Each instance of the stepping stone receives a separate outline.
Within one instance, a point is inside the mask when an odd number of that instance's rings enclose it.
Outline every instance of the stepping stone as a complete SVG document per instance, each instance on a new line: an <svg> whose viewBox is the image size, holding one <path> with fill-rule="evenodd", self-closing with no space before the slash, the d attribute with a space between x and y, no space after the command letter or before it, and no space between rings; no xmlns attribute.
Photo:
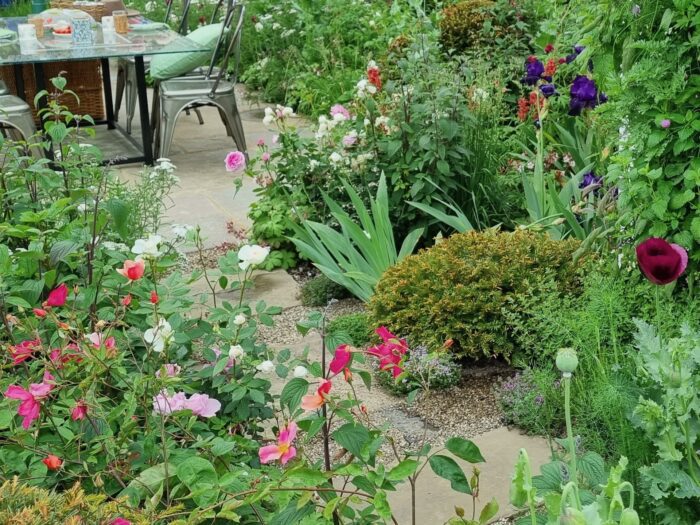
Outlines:
<svg viewBox="0 0 700 525"><path fill-rule="evenodd" d="M548 442L544 438L523 435L518 431L500 427L470 439L479 446L486 463L477 465L481 472L480 481L480 494L477 511L477 516L483 506L495 497L499 504L499 517L507 516L515 512L509 503L509 495L510 483L520 448L527 449L534 474L539 472L539 467L550 461L551 454ZM452 491L449 481L435 475L428 466L418 478L416 493L416 520L418 525L443 523L455 515L454 506L463 507L467 513L471 513L471 496ZM399 525L411 525L411 495L410 484L406 483L396 492L387 495ZM466 462L455 458L469 478L471 474L472 466Z"/></svg>

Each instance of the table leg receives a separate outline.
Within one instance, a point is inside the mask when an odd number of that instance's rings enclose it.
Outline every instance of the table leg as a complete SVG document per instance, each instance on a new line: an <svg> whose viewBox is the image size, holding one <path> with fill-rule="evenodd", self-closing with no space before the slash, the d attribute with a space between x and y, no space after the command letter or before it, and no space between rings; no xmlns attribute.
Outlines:
<svg viewBox="0 0 700 525"><path fill-rule="evenodd" d="M144 158L145 164L150 166L154 164L153 153L152 134L150 122L147 94L144 62L143 55L134 56L135 62L135 67L140 116Z"/></svg>
<svg viewBox="0 0 700 525"><path fill-rule="evenodd" d="M14 71L16 91L18 97L26 101L25 88L24 84L23 69L23 64L14 64Z"/></svg>
<svg viewBox="0 0 700 525"><path fill-rule="evenodd" d="M111 78L111 74L109 66L109 60L106 58L101 58L103 86L107 117L107 125L110 130L116 128L115 123L114 107L112 93Z"/></svg>

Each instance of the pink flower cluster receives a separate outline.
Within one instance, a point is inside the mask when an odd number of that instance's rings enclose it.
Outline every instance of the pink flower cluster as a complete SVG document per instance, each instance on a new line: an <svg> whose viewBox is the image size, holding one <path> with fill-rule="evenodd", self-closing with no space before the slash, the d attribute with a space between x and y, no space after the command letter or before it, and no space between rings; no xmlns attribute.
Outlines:
<svg viewBox="0 0 700 525"><path fill-rule="evenodd" d="M401 366L401 362L408 349L408 345L404 339L399 339L387 329L382 326L375 331L383 341L383 343L367 350L367 353L378 358L381 370L391 371L393 378L397 377L404 371Z"/></svg>
<svg viewBox="0 0 700 525"><path fill-rule="evenodd" d="M192 394L189 399L184 392L177 392L171 396L166 390L162 390L158 395L153 397L153 408L155 413L167 415L182 410L191 410L195 415L206 418L214 417L221 408L221 403L205 394Z"/></svg>
<svg viewBox="0 0 700 525"><path fill-rule="evenodd" d="M23 416L23 421L22 425L24 429L28 429L31 425L33 421L39 418L41 406L41 402L46 398L54 387L54 378L49 372L45 372L42 383L31 383L27 390L17 385L10 385L4 394L8 398L20 400L21 402L18 408L18 415Z"/></svg>

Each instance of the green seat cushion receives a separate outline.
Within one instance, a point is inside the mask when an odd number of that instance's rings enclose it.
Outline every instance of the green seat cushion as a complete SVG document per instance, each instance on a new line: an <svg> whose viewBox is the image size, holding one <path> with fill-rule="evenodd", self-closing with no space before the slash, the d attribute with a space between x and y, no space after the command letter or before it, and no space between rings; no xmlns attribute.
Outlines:
<svg viewBox="0 0 700 525"><path fill-rule="evenodd" d="M169 53L154 55L150 63L150 75L155 79L160 80L164 80L184 75L195 69L208 63L211 59L212 53L222 29L222 24L214 24L206 25L197 29L185 37L212 50L212 52L191 52Z"/></svg>

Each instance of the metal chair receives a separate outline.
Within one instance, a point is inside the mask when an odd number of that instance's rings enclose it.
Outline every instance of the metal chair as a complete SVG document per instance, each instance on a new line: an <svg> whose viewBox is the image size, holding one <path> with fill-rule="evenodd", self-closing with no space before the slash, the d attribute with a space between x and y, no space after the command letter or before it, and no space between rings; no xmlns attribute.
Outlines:
<svg viewBox="0 0 700 525"><path fill-rule="evenodd" d="M19 131L26 142L30 142L36 131L32 111L29 105L20 98L13 95L0 95L0 127L5 129L10 128Z"/></svg>
<svg viewBox="0 0 700 525"><path fill-rule="evenodd" d="M158 117L155 139L155 150L160 157L167 157L172 143L176 122L182 110L193 109L204 106L213 106L217 108L228 133L233 138L237 148L247 156L247 150L242 122L236 101L235 91L240 55L240 42L245 10L245 6L232 1L229 6L221 34L208 69L202 77L184 77L162 81L159 85L154 107ZM233 53L234 65L232 75L226 78L230 58ZM222 49L224 50L220 66L215 74L216 65ZM235 26L233 32L227 29Z"/></svg>
<svg viewBox="0 0 700 525"><path fill-rule="evenodd" d="M10 94L10 92L7 86L4 82L5 81L0 80L0 96Z"/></svg>
<svg viewBox="0 0 700 525"><path fill-rule="evenodd" d="M115 118L118 122L118 116L121 106L123 100L125 100L126 110L126 132L131 135L132 123L135 113L138 98L137 93L135 61L133 57L126 57L124 58L119 58L117 64L117 81L114 108ZM188 27L188 18L191 2L191 0L184 0L182 16L177 32L182 35L186 34ZM165 23L167 23L171 15L175 0L171 0L168 4L165 16ZM150 56L145 56L144 59L147 73L151 58ZM200 114L198 115L201 124L204 124Z"/></svg>

